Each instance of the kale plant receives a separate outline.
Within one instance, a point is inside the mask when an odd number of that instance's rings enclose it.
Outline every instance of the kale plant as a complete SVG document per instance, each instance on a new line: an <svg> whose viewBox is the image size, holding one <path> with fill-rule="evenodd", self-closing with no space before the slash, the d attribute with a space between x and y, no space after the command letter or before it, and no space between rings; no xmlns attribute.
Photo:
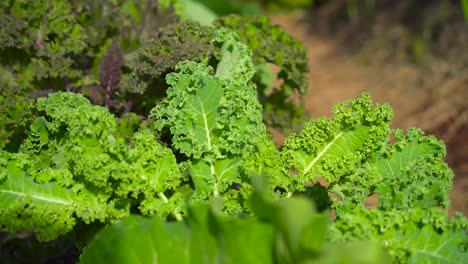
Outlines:
<svg viewBox="0 0 468 264"><path fill-rule="evenodd" d="M266 98L273 95L279 106L294 91L303 92L306 84L304 76L307 68L303 47L283 31L264 18L225 17L209 27L192 22L170 23L144 40L123 30L115 30L115 24L99 24L102 11L112 22L145 21L142 10L147 1L103 2L103 6L114 7L93 9L94 3L55 0L34 2L8 1L1 4L2 27L0 53L2 57L0 87L0 232L25 232L42 242L66 238L77 242L84 263L101 259L104 253L112 251L117 262L131 263L134 252L144 262L180 258L181 263L258 263L260 258L266 263L331 263L351 261L362 263L383 263L391 257L394 263L464 263L468 261L466 251L468 222L464 216L449 217L447 212L450 207L448 193L452 185L453 173L444 161L445 147L443 143L415 128L406 131L389 129L393 114L389 105L373 104L368 93L340 104L333 109L334 117L309 120L300 132L289 135L281 150L276 149L264 121L269 102ZM264 63L273 63L281 68L279 76L285 83L279 92L268 92L255 77ZM366 200L378 196L376 208L366 207ZM117 233L122 239L108 247L106 240L115 241ZM326 187L316 182L320 179L327 182ZM150 16L156 7L148 8Z"/></svg>

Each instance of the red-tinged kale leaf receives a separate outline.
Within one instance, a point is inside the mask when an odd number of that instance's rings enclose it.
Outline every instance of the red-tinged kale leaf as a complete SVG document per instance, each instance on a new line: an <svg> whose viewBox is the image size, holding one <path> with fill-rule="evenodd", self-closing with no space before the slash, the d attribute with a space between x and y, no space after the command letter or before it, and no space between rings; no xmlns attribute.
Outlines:
<svg viewBox="0 0 468 264"><path fill-rule="evenodd" d="M182 22L170 24L160 29L154 34L149 39L138 51L136 55L125 67L125 74L122 81L122 88L124 91L141 94L145 92L146 86L159 79L164 79L165 74L174 70L177 63L186 60L199 61L206 61L216 53L215 47L212 41L214 38L214 30L210 27L202 26L196 22ZM143 85L135 85L135 82L145 82L150 83ZM159 87L149 87L156 90Z"/></svg>
<svg viewBox="0 0 468 264"><path fill-rule="evenodd" d="M121 67L123 63L123 54L118 44L114 42L108 50L106 55L102 59L101 66L100 64L99 78L101 86L100 90L103 97L104 105L108 109L111 105L111 97L115 90L117 90L121 79L122 72Z"/></svg>
<svg viewBox="0 0 468 264"><path fill-rule="evenodd" d="M10 48L14 48L19 49L27 47L28 43L23 40L22 35L25 34L26 27L23 25L22 21L16 19L12 16L8 14L4 13L6 11L2 9L0 12L0 50Z"/></svg>

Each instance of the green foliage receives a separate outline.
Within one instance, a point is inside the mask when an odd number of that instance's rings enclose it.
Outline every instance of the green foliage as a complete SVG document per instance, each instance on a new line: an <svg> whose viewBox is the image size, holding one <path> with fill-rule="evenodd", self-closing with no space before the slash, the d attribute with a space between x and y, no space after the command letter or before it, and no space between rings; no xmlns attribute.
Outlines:
<svg viewBox="0 0 468 264"><path fill-rule="evenodd" d="M237 110L238 105L248 105L255 102L255 93L240 89L241 85L255 89L243 75L253 74L253 65L247 59L250 54L246 46L237 41L234 34L221 31L218 40L224 40L224 59L215 72L207 66L190 62L181 63L169 79L171 93L152 113L153 122L138 126L139 118L130 114L119 122L104 108L92 105L81 95L66 93L53 94L38 100L37 107L39 115L18 152L1 151L0 197L2 202L0 222L4 231L28 230L39 233L38 239L49 240L65 234L72 234L78 225L97 223L109 224L128 216L130 212L181 220L187 215L186 201L203 203L215 197L218 208L230 214L254 214L259 220L230 220L232 225L252 230L248 235L265 237L256 222L274 226L274 243L265 244L265 250L273 250L275 254L264 253L284 263L298 263L317 250L330 257L327 252L338 244L323 245L324 241L351 242L363 239L381 242L398 264L446 258L446 263L462 263L466 259L463 247L466 243L468 223L464 216L449 220L446 210L449 206L448 195L453 175L444 161L445 149L442 143L416 129L410 129L405 135L401 130L391 131L388 126L392 113L388 106L373 106L368 95L338 105L334 110L336 116L331 119L318 119L307 124L302 133L288 138L282 151L277 151L266 133L260 117L260 108L247 107L251 112ZM280 200L304 190L304 184L314 181L319 176L324 177L331 185L327 188L308 187L308 195L324 212L333 207L336 211L336 219L325 234L316 225L326 224L326 217L300 209L308 203L304 199ZM175 250L182 250L191 239L192 230L182 224L169 224L153 219L159 228L180 229L182 242L174 237ZM263 175L271 187L249 199L253 190L252 175ZM170 132L171 146L178 156L157 141L155 135L165 135L164 128ZM232 246L220 244L210 228L207 235L214 248L223 252ZM380 196L376 209L364 207L366 200L375 193ZM344 247L345 257L351 257L349 245ZM340 198L329 200L325 199L327 192ZM204 227L188 225L198 233ZM229 224L220 224L222 232L232 233L225 230ZM231 241L237 248L238 233ZM381 256L370 253L359 257L370 257ZM241 67L235 69L225 68L230 64ZM202 214L199 209L188 214ZM148 126L155 126L156 131L149 130ZM279 202L264 202L279 199Z"/></svg>
<svg viewBox="0 0 468 264"><path fill-rule="evenodd" d="M119 85L120 93L129 96L132 94L145 94L137 99L133 106L133 111L140 112L145 108L152 108L164 95L167 87L164 82L165 77L169 72L174 71L178 62L186 60L190 60L199 62L203 61L207 62L216 55L217 51L213 41L215 34L214 30L209 27L205 27L195 22L182 22L168 25L157 31L137 52L137 54L124 65L122 79Z"/></svg>
<svg viewBox="0 0 468 264"><path fill-rule="evenodd" d="M239 263L382 263L381 244L397 264L439 261L446 263L466 262L467 220L462 216L450 219L447 214L453 174L444 161L444 144L414 128L405 132L388 128L393 114L388 105L373 105L368 94L335 106L333 118L321 118L308 122L300 133L288 136L282 150L276 149L262 119L271 118L267 123L282 127L302 113L286 100L292 94L305 92L307 65L306 54L301 44L265 18L230 16L219 19L212 27L190 22L177 23L168 4L182 1L162 1L158 7L145 0L109 1L24 1L1 2L0 74L0 230L5 232L30 231L41 241L67 236L83 246L101 228L127 218L99 234L86 251L83 261L115 257L116 261L133 262L131 252L138 253L142 261L156 257L163 262L202 263L208 262ZM269 63L278 65L284 84L279 91L270 91L268 85L275 78L268 69ZM370 196L379 196L375 209L364 206ZM311 185L320 178L326 179L330 186ZM258 176L266 181L255 190L253 182ZM328 211L335 209L336 219L329 224ZM309 200L313 200L321 213L317 213ZM365 248L360 240L371 241ZM294 197L304 192L308 198ZM115 254L103 254L109 250L117 250ZM157 216L147 220L141 216Z"/></svg>
<svg viewBox="0 0 468 264"><path fill-rule="evenodd" d="M88 100L80 95L68 93L58 93L38 100L37 107L43 114L34 121L27 139L22 143L19 153L1 152L0 196L2 201L0 221L3 230L9 231L22 230L30 230L39 234L39 239L50 240L70 232L77 223L83 222L88 224L97 221L108 223L130 214L131 207L137 207L144 214L154 214L155 210L164 217L170 215L177 218L182 210L177 203L177 195L167 198L163 192L177 188L183 179L172 152L156 142L153 134L147 128L134 133L129 144L125 144L125 140L119 132L116 119L104 108L91 105ZM166 208L170 203L171 209Z"/></svg>
<svg viewBox="0 0 468 264"><path fill-rule="evenodd" d="M284 167L287 171L293 170L297 172L295 179L301 185L316 180L319 176L330 182L339 182L342 177L358 168L371 154L379 149L386 143L388 135L388 126L393 115L391 110L387 105L373 107L369 96L365 95L359 99L347 101L336 106L333 111L336 116L332 119L320 118L306 124L304 128L300 134L292 134L286 140L283 147L282 155L285 162Z"/></svg>
<svg viewBox="0 0 468 264"><path fill-rule="evenodd" d="M265 127L262 122L261 107L257 100L255 87L251 81L254 71L250 50L238 40L236 34L224 30L218 32L217 41L222 43L221 53L222 57L214 73L211 67L191 62L182 62L177 67L176 72L168 75L167 81L171 86L167 92L167 97L151 111L150 117L155 118L155 129L161 132L165 129L169 129L171 136L171 143L175 150L185 155L190 161L188 169L195 187L195 194L194 199L204 199L208 196L212 195L216 197L222 195L226 202L233 203L232 207L227 204L225 209L231 212L244 211L242 200L246 198L244 190L250 186L250 174L243 174L243 157L258 151L258 146L267 136ZM233 183L240 186L241 191L232 188Z"/></svg>
<svg viewBox="0 0 468 264"><path fill-rule="evenodd" d="M143 263L161 262L192 263L351 263L390 263L390 259L384 252L382 247L374 242L367 242L364 248L361 243L345 245L326 242L325 235L328 224L328 214L318 214L315 210L313 204L305 198L296 198L286 199L274 202L267 198L267 193L256 192L251 200L252 206L256 214L262 217L258 219L246 219L238 217L226 217L218 212L215 206L209 207L205 205L192 205L185 223L167 223L159 218L145 219L135 216L130 217L99 232L95 238L86 249L80 260L81 263L97 263L107 261L114 263L133 263L137 261ZM340 251L332 251L331 248L340 248Z"/></svg>
<svg viewBox="0 0 468 264"><path fill-rule="evenodd" d="M296 88L300 93L304 93L307 86L307 79L305 75L308 71L307 55L302 43L292 37L287 33L278 25L272 25L271 21L265 16L245 16L232 15L223 17L216 21L215 25L227 28L237 33L242 41L245 42L254 53L253 60L256 65L268 62L277 65L281 70L277 76L284 81L282 89L286 95L290 95ZM268 93L268 91L263 92Z"/></svg>
<svg viewBox="0 0 468 264"><path fill-rule="evenodd" d="M466 259L466 253L459 249L460 245L467 242L466 229L468 225L466 218L462 217L448 220L447 213L438 208L449 208L449 200L448 193L451 188L453 174L444 161L445 149L444 144L431 136L424 136L420 130L411 129L405 134L400 130L393 131L391 135L395 138L393 142L374 152L368 162L353 173L347 174L341 182L331 183L330 191L338 195L342 201L333 205L336 209L337 218L335 223L334 230L340 232L332 234L335 240L353 240L357 238L375 239L383 241L399 262L419 263L421 261L431 263L445 258L445 263L464 263ZM368 197L376 193L380 195L376 209L364 208L364 204Z"/></svg>
<svg viewBox="0 0 468 264"><path fill-rule="evenodd" d="M304 94L307 87L307 81L306 74L309 70L307 54L302 44L287 33L280 26L272 24L268 17L262 16L246 16L230 15L216 20L215 25L219 27L225 27L237 33L242 41L248 45L253 52L253 58L254 64L258 66L256 76L254 77L259 91L260 101L264 108L264 119L268 126L284 131L292 127L295 128L300 127L305 122L305 113L302 108L296 105L290 98L296 90L299 94ZM279 79L283 81L280 89L271 91L273 79ZM273 76L269 63L279 67L280 70L277 76ZM271 80L264 80L268 78Z"/></svg>
<svg viewBox="0 0 468 264"><path fill-rule="evenodd" d="M31 89L21 88L5 81L0 80L0 149L7 148L12 149L16 148L27 130L27 128L32 121L34 116L34 102L28 95L31 93Z"/></svg>
<svg viewBox="0 0 468 264"><path fill-rule="evenodd" d="M468 225L466 218L460 215L456 218L449 219L446 213L437 208L426 209L420 208L415 208L403 210L376 210L360 207L353 207L348 205L347 209L337 208L337 219L330 231L331 241L353 241L357 239L364 239L379 240L386 246L387 250L394 258L394 263L465 263L467 259L465 246L468 240L466 232Z"/></svg>
<svg viewBox="0 0 468 264"><path fill-rule="evenodd" d="M217 14L207 6L201 3L197 0L162 0L157 2L159 6L166 7L173 7L178 15L184 20L196 21L202 25L206 26L211 25L213 21L217 18Z"/></svg>
<svg viewBox="0 0 468 264"><path fill-rule="evenodd" d="M208 63L215 68L219 61L220 46L214 43L215 29L210 23L217 17L199 13L202 3L187 0L169 1L128 0L122 1L67 1L63 0L45 1L17 1L12 0L2 2L0 14L2 26L0 30L1 81L10 86L31 89L31 93L47 90L54 91L79 91L91 99L93 103L105 106L118 116L132 111L145 116L164 97L167 86L164 81L167 74L175 69L176 63L186 60ZM281 130L290 125L290 118L297 124L296 116L303 114L299 108L285 101L291 90L297 88L303 90L306 85L301 66L297 59L306 60L304 49L278 26L273 26L267 18L256 19L247 17L237 17L235 21L231 19L222 25L235 30L254 51L254 63L275 62L284 70L279 76L285 79L287 88L272 101L260 101L272 114L265 114L268 123ZM261 36L265 46L260 46L251 41L253 28L247 27L253 20L258 21L254 34ZM262 99L269 87L260 86ZM285 57L280 50L290 50ZM261 84L257 75L254 80L257 84ZM205 18L210 20L199 24ZM239 27L235 27L234 23L239 23Z"/></svg>
<svg viewBox="0 0 468 264"><path fill-rule="evenodd" d="M51 80L65 78L71 81L75 81L80 78L81 70L74 62L73 57L83 52L87 45L84 28L77 22L72 10L72 6L70 2L59 0L52 1L3 1L0 5L1 15L9 25L4 24L10 29L2 29L3 38L0 48L0 54L4 59L3 63L7 64L9 70L16 75L16 84L22 88L30 86L34 82L39 82L43 80Z"/></svg>
<svg viewBox="0 0 468 264"><path fill-rule="evenodd" d="M63 0L45 1L20 1L10 0L0 2L0 60L0 80L2 87L14 87L9 96L20 98L34 98L46 95L50 92L67 90L80 91L92 98L94 103L105 105L127 113L132 104L117 88L121 76L114 75L112 83L114 87L108 86L101 77L103 73L118 73L123 62L123 56L136 49L155 29L178 20L171 8L158 8L145 0L111 1L67 1ZM101 60L110 55L114 53L123 53L117 64L105 63ZM12 108L2 100L0 108ZM121 51L109 50L109 46L117 46ZM18 105L15 113L20 113L23 107ZM15 116L21 124L22 118Z"/></svg>
<svg viewBox="0 0 468 264"><path fill-rule="evenodd" d="M329 183L328 192L335 195L336 199L332 199L331 207L336 209L336 220L331 227L330 238L334 241L353 241L357 239L380 240L385 244L390 254L395 257L397 263L416 263L420 260L435 261L439 259L446 259L448 263L463 263L466 254L460 249L460 245L467 242L466 230L468 223L464 217L448 220L447 212L439 208L449 208L449 200L448 193L452 185L453 174L444 161L445 149L443 143L430 136L424 136L419 129L411 129L405 134L400 130L391 131L388 126L392 116L391 110L387 105L373 107L368 94L362 97L340 104L334 108L335 117L331 119L318 119L307 124L300 134L294 134L287 138L283 148L284 169L294 175L293 181L298 184L298 188L321 177ZM368 198L375 194L379 195L377 208L368 208L364 206ZM428 238L419 244L413 242L415 237Z"/></svg>
<svg viewBox="0 0 468 264"><path fill-rule="evenodd" d="M257 15L261 14L261 10L258 5L249 1L227 1L205 0L195 0L198 2L209 8L219 16L225 16L230 14L251 15Z"/></svg>

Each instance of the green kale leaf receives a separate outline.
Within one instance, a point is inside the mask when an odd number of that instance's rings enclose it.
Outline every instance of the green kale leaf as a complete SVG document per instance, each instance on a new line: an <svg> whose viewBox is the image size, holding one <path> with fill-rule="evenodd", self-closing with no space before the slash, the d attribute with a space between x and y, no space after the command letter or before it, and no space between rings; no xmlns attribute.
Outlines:
<svg viewBox="0 0 468 264"><path fill-rule="evenodd" d="M268 137L265 126L262 122L261 107L257 100L256 86L251 83L251 78L254 73L250 50L240 42L235 34L226 30L218 31L217 41L223 43L221 51L222 57L215 71L211 67L200 63L190 62L183 62L178 65L176 72L168 75L167 80L171 86L167 91L167 97L151 111L150 117L155 118L155 129L161 132L165 129L170 131L172 147L190 160L188 172L191 176L195 189L194 199L207 199L210 195L217 196L223 195L226 205L226 210L233 212L245 210L244 199L250 189L250 174L254 172L248 170L243 160L263 148L260 147ZM267 163L260 162L257 166L263 166ZM230 202L235 208L229 207Z"/></svg>
<svg viewBox="0 0 468 264"><path fill-rule="evenodd" d="M30 230L39 234L39 239L49 240L68 233L77 224L99 222L106 224L129 215L132 210L139 210L141 214L150 215L157 214L162 216L181 219L184 209L185 196L173 195L175 189L180 188L184 180L174 155L169 149L160 144L150 130L143 128L133 134L129 140L118 131L120 126L114 116L105 108L91 105L89 101L81 95L69 93L57 93L38 99L37 106L40 115L31 126L31 131L22 143L18 152L8 152L2 150L0 166L0 194L2 198L1 229L7 231Z"/></svg>

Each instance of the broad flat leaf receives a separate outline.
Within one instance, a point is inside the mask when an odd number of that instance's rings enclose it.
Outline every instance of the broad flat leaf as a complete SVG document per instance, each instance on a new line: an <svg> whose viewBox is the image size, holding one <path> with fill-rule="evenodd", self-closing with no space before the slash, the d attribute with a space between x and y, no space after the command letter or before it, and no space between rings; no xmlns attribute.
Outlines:
<svg viewBox="0 0 468 264"><path fill-rule="evenodd" d="M181 16L193 21L199 22L202 25L210 26L208 25L210 25L216 20L217 16L215 12L208 8L204 5L196 1L192 0L180 0L183 6L183 10Z"/></svg>
<svg viewBox="0 0 468 264"><path fill-rule="evenodd" d="M190 238L190 230L182 223L165 223L159 218L146 219L139 216L130 216L122 221L106 228L97 234L95 238L85 250L80 259L80 263L84 264L89 263L139 263L143 264L148 263L191 263L191 252L190 248L193 242ZM208 256L209 263L214 263L212 257L216 255L212 248L205 252ZM198 243L205 240L199 240Z"/></svg>
<svg viewBox="0 0 468 264"><path fill-rule="evenodd" d="M322 264L333 264L337 263L342 264L357 264L355 263L364 264L389 264L394 263L389 255L385 251L383 246L377 241L368 240L370 241L357 241L346 243L330 243L325 245L323 249L321 258L307 263Z"/></svg>
<svg viewBox="0 0 468 264"><path fill-rule="evenodd" d="M362 244L350 247L346 245L330 244L326 243L324 238L327 222L327 214L315 214L311 202L304 198L293 198L276 202L271 200L261 190L256 197L261 199L260 204L269 204L275 212L269 216L263 216L262 220L237 216L231 217L220 213L214 206L210 207L206 204L192 204L189 208L186 222L167 223L157 217L149 219L138 216L131 216L118 223L101 230L85 250L81 258L81 263L139 263L143 264L150 263L210 264L305 263L388 263L388 257L384 254L381 246L376 243ZM302 244L312 242L311 246ZM343 251L337 252L336 247Z"/></svg>
<svg viewBox="0 0 468 264"><path fill-rule="evenodd" d="M253 219L229 218L222 216L211 215L202 219L193 219L187 223L168 223L158 218L146 219L139 216L131 216L99 232L81 256L80 263L142 263L176 263L185 264L211 263L228 264L243 263L247 264L266 263L272 263L272 227L268 224L257 222ZM202 214L211 213L202 206L195 209Z"/></svg>
<svg viewBox="0 0 468 264"><path fill-rule="evenodd" d="M327 216L317 214L313 204L304 197L298 197L294 199L286 199L279 201L275 207L274 219L271 219L275 225L277 232L276 236L277 257L280 263L296 263L303 250L320 249L325 241L325 235L327 223Z"/></svg>
<svg viewBox="0 0 468 264"><path fill-rule="evenodd" d="M215 238L216 237L223 254L221 254L219 263L228 264L249 263L253 264L260 263L274 263L272 251L274 229L272 225L251 219L233 218L227 218L222 216L218 216L214 223L215 227L210 229Z"/></svg>

